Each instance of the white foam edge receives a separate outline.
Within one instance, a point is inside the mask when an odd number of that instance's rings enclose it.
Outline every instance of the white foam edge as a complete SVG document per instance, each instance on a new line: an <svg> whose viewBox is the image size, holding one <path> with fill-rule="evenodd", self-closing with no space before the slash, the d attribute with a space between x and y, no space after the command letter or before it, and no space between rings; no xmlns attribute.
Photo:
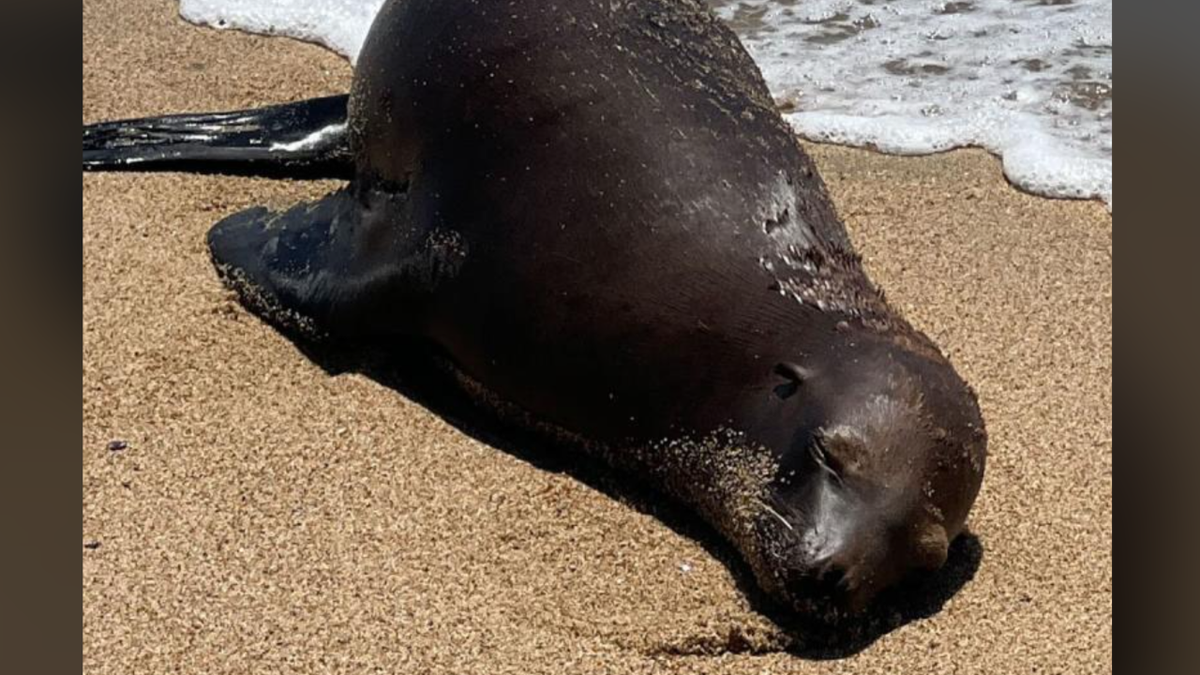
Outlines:
<svg viewBox="0 0 1200 675"><path fill-rule="evenodd" d="M1113 206L1112 160L1087 156L1013 116L1008 119L923 121L901 116L883 115L867 117L822 111L793 112L785 116L798 135L809 141L872 149L885 154L907 156L929 155L966 147L980 147L1001 158L1005 177L1021 190L1051 198L1102 199L1111 213Z"/></svg>

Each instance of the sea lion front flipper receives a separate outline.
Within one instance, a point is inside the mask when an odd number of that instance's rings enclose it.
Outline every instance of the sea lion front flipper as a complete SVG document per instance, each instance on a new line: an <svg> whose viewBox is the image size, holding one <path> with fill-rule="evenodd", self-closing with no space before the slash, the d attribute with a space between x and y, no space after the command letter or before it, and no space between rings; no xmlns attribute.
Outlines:
<svg viewBox="0 0 1200 675"><path fill-rule="evenodd" d="M410 332L417 299L439 273L447 272L434 236L410 224L408 200L404 193L356 189L354 184L315 202L301 204L281 213L261 207L243 211L216 223L207 236L213 262L226 284L238 293L243 304L270 323L307 338Z"/></svg>

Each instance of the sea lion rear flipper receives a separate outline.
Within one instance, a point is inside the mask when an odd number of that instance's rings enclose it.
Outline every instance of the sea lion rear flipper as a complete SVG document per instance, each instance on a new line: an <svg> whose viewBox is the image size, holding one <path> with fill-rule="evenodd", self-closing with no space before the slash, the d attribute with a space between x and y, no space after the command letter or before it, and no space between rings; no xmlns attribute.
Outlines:
<svg viewBox="0 0 1200 675"><path fill-rule="evenodd" d="M346 130L348 96L341 95L241 111L200 114L187 114L106 122L83 126L83 170L88 171L183 171L297 178L323 177L351 178L353 170Z"/></svg>
<svg viewBox="0 0 1200 675"><path fill-rule="evenodd" d="M260 207L237 213L215 224L207 238L213 262L226 284L238 293L244 305L282 330L308 338L361 335L368 333L404 332L410 307L405 306L414 295L411 261L420 257L418 228L407 227L407 199L405 194L356 190L353 184L315 202L303 203L281 213Z"/></svg>

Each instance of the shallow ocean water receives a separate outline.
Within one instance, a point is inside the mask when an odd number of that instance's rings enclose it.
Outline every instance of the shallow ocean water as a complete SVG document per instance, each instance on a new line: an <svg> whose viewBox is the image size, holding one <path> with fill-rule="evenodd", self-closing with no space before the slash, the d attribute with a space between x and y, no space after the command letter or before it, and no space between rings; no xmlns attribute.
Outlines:
<svg viewBox="0 0 1200 675"><path fill-rule="evenodd" d="M924 154L968 146L982 146L1002 158L1006 175L1017 187L1052 197L1101 198L1112 208L1112 0L708 0L718 14L738 32L799 135L810 140L866 147L893 154ZM325 45L353 61L382 0L181 0L181 14L186 20L218 27L289 36Z"/></svg>

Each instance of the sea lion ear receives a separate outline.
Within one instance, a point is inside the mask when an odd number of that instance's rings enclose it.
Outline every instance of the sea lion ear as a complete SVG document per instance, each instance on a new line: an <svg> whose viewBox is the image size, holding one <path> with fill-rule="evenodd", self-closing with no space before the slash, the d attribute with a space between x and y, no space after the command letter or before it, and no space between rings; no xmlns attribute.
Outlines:
<svg viewBox="0 0 1200 675"><path fill-rule="evenodd" d="M775 365L774 373L789 381L774 388L774 392L779 399L785 400L795 395L803 384L811 378L811 371L792 362L785 362Z"/></svg>

